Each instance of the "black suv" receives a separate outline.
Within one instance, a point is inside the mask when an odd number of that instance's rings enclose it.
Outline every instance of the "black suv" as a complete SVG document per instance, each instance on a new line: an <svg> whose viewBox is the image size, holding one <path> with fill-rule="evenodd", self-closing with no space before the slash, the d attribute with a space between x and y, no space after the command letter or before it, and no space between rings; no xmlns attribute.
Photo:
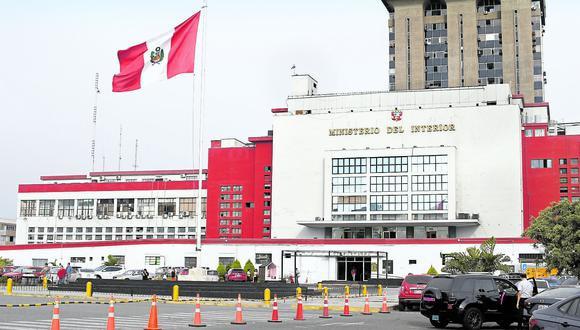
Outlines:
<svg viewBox="0 0 580 330"><path fill-rule="evenodd" d="M479 330L484 322L496 322L504 328L509 328L510 324L518 321L520 315L516 307L517 296L517 287L506 279L489 275L464 275L450 276L436 276L429 282L424 290L420 306L421 314L429 318L432 325L438 328L445 328L450 322L463 324L464 328L471 330Z"/></svg>

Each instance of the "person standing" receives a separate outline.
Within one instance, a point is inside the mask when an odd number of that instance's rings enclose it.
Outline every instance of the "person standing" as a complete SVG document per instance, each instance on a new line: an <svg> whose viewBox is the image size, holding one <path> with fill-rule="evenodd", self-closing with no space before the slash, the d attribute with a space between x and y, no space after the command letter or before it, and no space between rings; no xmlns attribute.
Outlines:
<svg viewBox="0 0 580 330"><path fill-rule="evenodd" d="M59 269L57 272L58 281L57 285L65 284L64 283L66 275L66 270L61 264Z"/></svg>
<svg viewBox="0 0 580 330"><path fill-rule="evenodd" d="M65 283L68 283L70 281L70 277L72 273L72 267L69 262L68 264L67 262L66 272L66 276Z"/></svg>
<svg viewBox="0 0 580 330"><path fill-rule="evenodd" d="M521 274L521 280L518 282L516 284L518 290L517 297L516 307L519 312L518 329L522 329L523 321L523 314L525 301L533 296L534 286L527 278L526 274Z"/></svg>
<svg viewBox="0 0 580 330"><path fill-rule="evenodd" d="M170 275L171 281L175 281L176 274L175 269L172 269Z"/></svg>
<svg viewBox="0 0 580 330"><path fill-rule="evenodd" d="M352 281L356 281L356 277L357 269L353 266L351 270Z"/></svg>
<svg viewBox="0 0 580 330"><path fill-rule="evenodd" d="M146 268L144 268L142 272L143 281L144 280L148 280L149 276L149 274Z"/></svg>

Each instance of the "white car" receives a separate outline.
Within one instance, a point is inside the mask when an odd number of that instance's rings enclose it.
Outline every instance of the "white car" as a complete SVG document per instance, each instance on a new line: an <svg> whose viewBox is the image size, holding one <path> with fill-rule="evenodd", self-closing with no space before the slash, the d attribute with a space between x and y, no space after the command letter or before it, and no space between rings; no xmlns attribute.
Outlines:
<svg viewBox="0 0 580 330"><path fill-rule="evenodd" d="M94 276L95 270L86 268L82 268L78 270L80 275L80 278L87 279L95 278Z"/></svg>
<svg viewBox="0 0 580 330"><path fill-rule="evenodd" d="M116 276L120 275L125 272L124 268L121 266L100 266L95 269L93 274L95 279L113 279L114 276Z"/></svg>
<svg viewBox="0 0 580 330"><path fill-rule="evenodd" d="M126 280L143 280L143 272L142 268L137 270L128 270L123 273L119 275L114 276L113 279Z"/></svg>

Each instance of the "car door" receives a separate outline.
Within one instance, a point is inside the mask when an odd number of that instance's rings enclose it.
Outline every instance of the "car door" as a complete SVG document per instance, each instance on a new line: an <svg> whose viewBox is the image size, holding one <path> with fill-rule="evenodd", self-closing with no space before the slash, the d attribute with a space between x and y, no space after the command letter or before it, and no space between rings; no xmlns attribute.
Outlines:
<svg viewBox="0 0 580 330"><path fill-rule="evenodd" d="M580 297L576 297L576 298L563 305L558 308L562 313L562 317L559 321L559 330L563 330L576 329L580 328Z"/></svg>
<svg viewBox="0 0 580 330"><path fill-rule="evenodd" d="M475 282L474 291L474 295L479 304L482 308L485 315L485 319L495 319L499 312L499 292L493 279L491 278L478 278Z"/></svg>
<svg viewBox="0 0 580 330"><path fill-rule="evenodd" d="M499 304L499 311L504 315L510 315L510 316L518 314L518 310L516 306L517 302L517 287L507 280L499 279L495 279L496 286L497 286L500 297Z"/></svg>

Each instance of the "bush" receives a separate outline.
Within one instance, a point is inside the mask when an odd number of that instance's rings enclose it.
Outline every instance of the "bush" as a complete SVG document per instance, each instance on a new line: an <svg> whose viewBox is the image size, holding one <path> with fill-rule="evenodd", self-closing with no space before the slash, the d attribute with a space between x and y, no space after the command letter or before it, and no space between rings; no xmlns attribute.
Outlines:
<svg viewBox="0 0 580 330"><path fill-rule="evenodd" d="M113 255L108 255L107 257L107 261L106 261L102 264L105 266L114 266L118 265L118 259L112 256Z"/></svg>
<svg viewBox="0 0 580 330"><path fill-rule="evenodd" d="M438 271L431 265L427 272L428 276L429 275L435 276L438 275Z"/></svg>
<svg viewBox="0 0 580 330"><path fill-rule="evenodd" d="M243 268L245 273L247 274L249 270L250 274L250 280L254 278L255 271L255 267L253 263L248 259Z"/></svg>
<svg viewBox="0 0 580 330"><path fill-rule="evenodd" d="M217 272L220 279L223 280L227 271L225 266L221 263L219 263L217 268Z"/></svg>
<svg viewBox="0 0 580 330"><path fill-rule="evenodd" d="M236 258L232 264L231 263L230 269L233 268L242 268L240 261L237 259Z"/></svg>
<svg viewBox="0 0 580 330"><path fill-rule="evenodd" d="M10 259L0 257L0 267L11 266L13 265L13 261Z"/></svg>

